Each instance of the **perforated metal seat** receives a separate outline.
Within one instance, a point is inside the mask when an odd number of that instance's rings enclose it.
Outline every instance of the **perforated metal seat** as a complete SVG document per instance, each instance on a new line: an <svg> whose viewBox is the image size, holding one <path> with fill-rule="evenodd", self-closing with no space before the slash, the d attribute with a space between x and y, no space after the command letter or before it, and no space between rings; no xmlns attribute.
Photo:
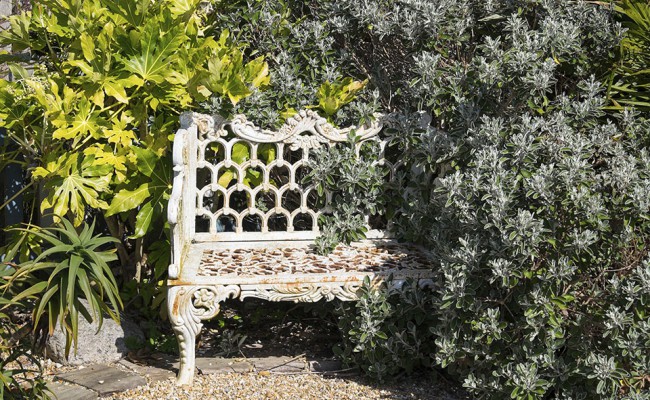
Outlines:
<svg viewBox="0 0 650 400"><path fill-rule="evenodd" d="M300 282L310 283L339 281L346 282L361 282L367 277L374 278L391 276L396 280L424 278L430 276L430 267L433 261L431 255L422 248L409 244L400 244L393 241L365 241L339 246L329 255L320 255L304 241L301 246L278 243L259 242L248 243L246 248L236 248L208 243L200 243L192 245L180 276L173 284L276 284ZM315 299L303 299L308 302ZM243 297L255 296L251 294Z"/></svg>

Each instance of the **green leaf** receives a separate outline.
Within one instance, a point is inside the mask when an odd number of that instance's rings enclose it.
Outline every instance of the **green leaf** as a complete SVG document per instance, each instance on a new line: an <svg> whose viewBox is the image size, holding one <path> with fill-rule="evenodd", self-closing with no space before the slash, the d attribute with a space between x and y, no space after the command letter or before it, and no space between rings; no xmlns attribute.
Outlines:
<svg viewBox="0 0 650 400"><path fill-rule="evenodd" d="M228 187L229 184L236 176L233 168L229 168L222 173L221 174L218 179L218 185L219 185L225 188Z"/></svg>
<svg viewBox="0 0 650 400"><path fill-rule="evenodd" d="M99 116L99 112L95 111L95 107L87 98L82 97L79 102L77 111L65 116L65 123L60 126L53 132L52 137L55 139L62 139L66 140L76 138L79 136L85 136L88 134L96 136L101 126L105 125Z"/></svg>
<svg viewBox="0 0 650 400"><path fill-rule="evenodd" d="M129 238L134 239L142 237L148 232L154 212L154 208L151 201L144 204L139 211L136 217L136 225L134 234Z"/></svg>
<svg viewBox="0 0 650 400"><path fill-rule="evenodd" d="M197 4L202 0L172 0L170 10L172 14L177 15L183 15L192 11L197 8Z"/></svg>
<svg viewBox="0 0 650 400"><path fill-rule="evenodd" d="M156 164L159 159L158 155L153 151L149 149L132 146L131 149L136 154L137 158L137 167L139 172L148 177L150 177L155 170Z"/></svg>
<svg viewBox="0 0 650 400"><path fill-rule="evenodd" d="M42 297L37 300L36 305L37 305L32 318L34 322L34 327L37 327L39 321L42 316L44 309L49 303L49 301L59 289L57 286L53 286L46 291Z"/></svg>
<svg viewBox="0 0 650 400"><path fill-rule="evenodd" d="M260 171L252 169L247 169L246 171L246 175L244 176L243 183L249 187L254 188L262 184L263 180L263 175Z"/></svg>
<svg viewBox="0 0 650 400"><path fill-rule="evenodd" d="M41 204L42 212L51 208L56 217L63 219L69 211L75 216L74 222L78 226L83 220L86 205L98 209L108 208L108 204L99 198L101 192L107 191L111 176L109 166L93 166L94 157L87 157L80 161L78 153L72 153L67 157L58 161L64 165L57 164L57 175L47 182L45 187L48 194Z"/></svg>
<svg viewBox="0 0 650 400"><path fill-rule="evenodd" d="M227 95L231 101L234 106L242 99L246 97L252 93L243 81L239 76L234 76L228 80L224 86Z"/></svg>
<svg viewBox="0 0 650 400"><path fill-rule="evenodd" d="M95 49L94 39L89 36L86 32L83 32L80 37L81 45L82 50L84 58L88 61L92 61L95 57L94 51Z"/></svg>
<svg viewBox="0 0 650 400"><path fill-rule="evenodd" d="M31 77L30 76L27 70L21 66L17 64L9 64L9 67L10 71L14 78L17 78L21 80L27 80Z"/></svg>
<svg viewBox="0 0 650 400"><path fill-rule="evenodd" d="M169 240L160 240L153 243L149 248L149 262L154 265L155 273L154 272L155 279L160 279L166 271L171 261L170 260L171 253L170 250L170 244Z"/></svg>
<svg viewBox="0 0 650 400"><path fill-rule="evenodd" d="M150 81L159 84L163 83L170 72L170 65L174 65L177 60L177 52L180 46L187 37L180 28L173 29L167 32L162 32L157 19L151 19L145 26L139 41L138 51L129 58L122 58L125 71L133 73L137 75L145 81Z"/></svg>
<svg viewBox="0 0 650 400"><path fill-rule="evenodd" d="M276 159L276 146L273 144L261 144L258 148L258 156L264 163L268 165L268 164Z"/></svg>
<svg viewBox="0 0 650 400"><path fill-rule="evenodd" d="M79 68L84 74L91 77L94 71L92 67L86 62L82 60L68 60L67 63L68 65Z"/></svg>
<svg viewBox="0 0 650 400"><path fill-rule="evenodd" d="M233 145L231 156L232 161L238 164L242 164L250 159L250 154L249 147L245 144L238 142Z"/></svg>
<svg viewBox="0 0 650 400"><path fill-rule="evenodd" d="M91 304L91 310L93 313L93 320L96 315L97 307L93 307L92 299L94 298L93 293L87 273L85 269L80 269L78 272L78 283L85 297Z"/></svg>
<svg viewBox="0 0 650 400"><path fill-rule="evenodd" d="M20 14L9 16L9 25L10 29L3 28L0 32L0 45L7 46L12 46L14 52L19 52L28 48L39 49L42 47L37 41L33 41L30 34L32 31L31 26L31 17L30 13L18 13Z"/></svg>
<svg viewBox="0 0 650 400"><path fill-rule="evenodd" d="M264 61L264 57L259 57L247 63L245 67L245 71L246 81L251 83L254 87L267 86L270 81L268 64Z"/></svg>
<svg viewBox="0 0 650 400"><path fill-rule="evenodd" d="M69 281L68 289L66 295L66 300L68 304L72 304L76 297L75 288L79 269L82 262L82 257L80 255L72 253L74 254L70 254L70 258L68 262L68 283Z"/></svg>
<svg viewBox="0 0 650 400"><path fill-rule="evenodd" d="M339 82L332 83L328 82L323 83L319 88L317 92L317 98L319 102L318 108L320 108L329 118L333 115L344 105L348 104L356 98L356 93L363 89L367 83L367 81L354 81L352 78L348 77Z"/></svg>
<svg viewBox="0 0 650 400"><path fill-rule="evenodd" d="M134 27L138 27L143 24L147 15L149 7L153 4L148 0L116 0L114 1L109 1L105 2L109 9L121 17L123 21L116 17L112 16L117 24L122 24L125 22Z"/></svg>
<svg viewBox="0 0 650 400"><path fill-rule="evenodd" d="M48 284L48 281L41 281L29 287L12 298L11 300L14 304L25 298L31 297L45 290Z"/></svg>
<svg viewBox="0 0 650 400"><path fill-rule="evenodd" d="M334 98L330 97L324 97L319 103L319 105L322 111L324 111L327 116L331 116L337 112L341 105L341 103Z"/></svg>
<svg viewBox="0 0 650 400"><path fill-rule="evenodd" d="M136 208L144 202L150 195L149 183L144 183L134 191L123 189L116 194L107 210L105 215L109 216Z"/></svg>
<svg viewBox="0 0 650 400"><path fill-rule="evenodd" d="M108 79L103 82L105 94L114 98L119 102L123 103L128 104L129 100L128 96L127 96L125 88L119 83L112 79Z"/></svg>

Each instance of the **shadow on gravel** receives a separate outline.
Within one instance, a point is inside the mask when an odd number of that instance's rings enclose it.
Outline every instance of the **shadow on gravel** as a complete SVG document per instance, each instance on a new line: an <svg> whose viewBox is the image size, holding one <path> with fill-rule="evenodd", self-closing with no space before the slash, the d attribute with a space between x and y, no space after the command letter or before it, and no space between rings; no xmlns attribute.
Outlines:
<svg viewBox="0 0 650 400"><path fill-rule="evenodd" d="M222 303L222 311L217 317L205 323L197 342L197 365L200 373L216 373L235 372L259 374L263 376L270 374L284 374L291 375L309 373L317 375L327 380L342 380L354 382L380 391L383 399L419 399L445 400L468 399L469 397L444 375L436 372L427 371L408 376L399 376L388 382L380 383L361 375L357 370L344 368L331 349L342 340L333 311L336 303L295 304L285 302L273 303L255 299L248 299L244 302L235 300ZM137 360L140 365L144 364L178 373L178 356L159 353L153 353ZM201 359L232 366L232 370L214 365L208 370L201 370ZM303 361L306 366L301 370L282 367L298 360ZM272 367L268 368L260 365L268 364L268 360L279 360L280 368ZM245 367L246 362L253 368Z"/></svg>

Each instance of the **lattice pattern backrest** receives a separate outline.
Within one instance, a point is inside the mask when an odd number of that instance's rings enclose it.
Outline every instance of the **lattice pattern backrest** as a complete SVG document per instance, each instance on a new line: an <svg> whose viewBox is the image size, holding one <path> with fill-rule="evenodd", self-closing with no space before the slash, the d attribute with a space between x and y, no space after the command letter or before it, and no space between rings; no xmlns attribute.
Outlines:
<svg viewBox="0 0 650 400"><path fill-rule="evenodd" d="M378 138L382 127L377 121L360 128L336 129L313 111L301 111L277 131L267 131L256 127L240 115L229 121L200 114L183 114L184 123L198 126L197 140L190 145L189 156L196 157L196 171L188 171L194 177L196 202L194 228L194 240L268 240L313 239L318 235L318 218L321 213L327 212L332 200L331 194L326 192L320 197L311 183L303 183L303 178L309 173L308 160L313 159L315 149L346 141L351 129L355 129L362 142L372 140L378 143L379 158L377 162L388 166L390 173L388 179L392 178L396 167L383 159L387 143Z"/></svg>

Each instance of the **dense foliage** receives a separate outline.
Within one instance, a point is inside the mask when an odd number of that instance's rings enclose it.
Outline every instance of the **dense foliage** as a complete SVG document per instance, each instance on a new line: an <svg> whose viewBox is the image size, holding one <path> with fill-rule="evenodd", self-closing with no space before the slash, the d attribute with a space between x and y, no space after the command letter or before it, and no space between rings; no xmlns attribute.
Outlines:
<svg viewBox="0 0 650 400"><path fill-rule="evenodd" d="M363 239L367 230L365 216L369 215L380 216L384 214L386 199L384 186L388 172L385 166L375 165L374 161L379 150L376 142L359 143L357 138L352 135L347 145L329 148L323 148L315 151L314 159L305 164L312 170L304 179L314 185L318 194L322 196L325 189L331 194L332 198L333 209L323 216L321 233L315 242L316 250L323 255L330 252L340 243L349 243Z"/></svg>
<svg viewBox="0 0 650 400"><path fill-rule="evenodd" d="M117 283L108 263L117 260L114 250L104 250L109 245L118 241L110 236L93 236L94 224L87 225L78 233L69 221L63 220L61 227L34 228L27 233L41 240L43 245L41 251L35 251L34 258L20 264L12 274L3 290L16 293L12 298L14 302L24 299L33 298L33 322L34 330L42 330L41 335L52 334L57 326L64 331L66 338L66 355L69 354L72 345L76 346L79 315L90 321L97 321L100 328L105 314L118 321L122 304L118 291ZM89 309L79 300L84 297L89 305Z"/></svg>
<svg viewBox="0 0 650 400"><path fill-rule="evenodd" d="M647 143L648 124L629 114L599 122L603 102L597 83L584 82L574 99L562 98L551 104L555 109L542 117L521 116L505 119L485 117L476 135L472 163L442 179L430 206L441 210L435 214L436 227L429 231L430 245L440 258L440 288L436 309L441 321L435 329L438 339L437 362L466 376L465 385L485 394L497 390L518 395L554 393L566 397L585 393L614 396L620 389L643 388L649 367L650 323L648 312L650 260L647 251L649 229L647 192L650 188ZM472 360L466 367L463 360Z"/></svg>
<svg viewBox="0 0 650 400"><path fill-rule="evenodd" d="M435 333L429 328L437 322L437 317L430 311L435 305L431 291L420 288L411 280L397 286L390 284L379 287L371 285L367 279L360 291L360 301L353 303L340 303L335 313L339 318L339 328L343 335L342 345L335 347L335 353L349 365L358 366L368 375L380 381L403 372L411 373L419 368L432 366L432 360L430 356L435 350Z"/></svg>
<svg viewBox="0 0 650 400"><path fill-rule="evenodd" d="M639 110L650 111L650 4L644 1L634 0L615 1L614 8L626 31L624 38L621 42L619 59L612 70L609 81L608 96L612 103L609 108L620 110L624 107L634 107Z"/></svg>
<svg viewBox="0 0 650 400"><path fill-rule="evenodd" d="M12 295L6 291L7 282L6 278L14 272L12 268L0 270L0 398L9 400L18 399L46 397L48 393L44 381L41 376L42 372L38 360L31 352L31 342L29 338L30 331L29 326L14 320L13 313L17 310L24 312L28 309L28 305L24 302L14 300Z"/></svg>
<svg viewBox="0 0 650 400"><path fill-rule="evenodd" d="M151 1L64 0L60 1L34 0L29 8L7 19L8 28L0 33L0 44L12 50L0 56L12 76L0 79L0 126L5 133L0 161L0 169L12 164L21 165L24 175L23 189L26 229L11 232L3 248L5 262L16 261L13 274L2 294L13 301L23 301L34 307L32 329L41 330L44 320L50 334L58 322L67 335L67 351L76 338L78 316L101 321L104 313L116 319L123 300L143 305L146 317L152 315L146 308L164 303L162 284L170 253L165 219L170 187L171 164L169 154L180 111L197 108L198 103L216 95L234 104L268 82L268 68L262 57L245 61L239 47L231 41L228 31L212 31L200 1ZM123 284L120 289L114 272L121 274ZM97 219L98 225L80 226ZM87 298L88 310L78 299ZM22 352L10 352L10 360ZM109 251L116 246L117 256Z"/></svg>
<svg viewBox="0 0 650 400"><path fill-rule="evenodd" d="M403 171L403 199L397 222L400 237L427 245L440 259L439 273L427 317L432 329L420 338L436 337L430 361L457 376L474 395L501 398L587 398L632 395L648 388L649 363L648 258L648 131L646 115L629 110L606 114L609 98L605 96L606 82L625 68L629 84L639 70L630 57L620 59L619 45L648 40L625 32L616 20L614 8L602 3L551 1L410 1L285 2L222 2L223 8L258 24L240 23L225 12L218 17L233 33L252 45L246 51L267 53L273 82L269 91L254 94L237 106L270 126L282 118L272 111L313 102L316 83L348 76L369 82L354 103L339 112L335 120L342 123L368 118L377 110L392 114L391 132L411 167ZM350 344L343 353L378 378L410 365L409 360L422 360L421 349L400 349L391 338L408 337L404 322L396 323L403 300L366 291L356 317L346 317L341 324ZM385 319L390 306L398 310L389 320ZM621 2L620 8L644 2Z"/></svg>
<svg viewBox="0 0 650 400"><path fill-rule="evenodd" d="M158 259L158 276L168 264L159 253L169 254L169 247L148 247L166 239L163 227L166 204L169 194L171 167L168 155L180 112L213 95L225 98L233 104L268 82L267 67L261 56L245 64L241 51L231 42L227 30L212 36L198 1L163 1L134 3L130 1L33 1L32 10L9 18L11 28L0 33L0 44L11 45L14 52L28 50L33 74L16 64L10 64L13 80L0 80L0 122L7 131L7 150L2 155L2 164L19 163L28 172L26 189L31 191L41 212L54 214L55 221L69 217L77 227L88 215L99 214L103 216L110 234L120 241L118 252L122 265L147 268L147 249ZM21 56L4 55L5 60L19 60Z"/></svg>
<svg viewBox="0 0 650 400"><path fill-rule="evenodd" d="M263 127L276 127L299 109L315 108L336 125L363 123L379 112L390 115L385 132L406 165L398 173L398 190L382 186L383 172L371 169L373 149L357 160L351 147L322 154L312 176L321 186L336 191L345 205L327 221L319 244L323 249L363 235L359 214L383 208L390 199L390 216L400 238L425 245L440 259L432 292L421 292L408 284L403 292L364 290L359 304L342 306L341 329L346 337L340 354L378 379L423 365L447 368L477 398L641 398L650 387L650 259L649 255L650 127L647 117L647 57L649 16L646 1L599 2L552 0L375 0L303 1L221 0L199 10L197 1L128 2L39 0L32 13L15 17L0 41L31 52L35 73L12 65L15 81L0 83L1 122L17 147L3 153L3 163L20 163L28 172L27 187L39 208L78 225L91 215L103 216L110 234L120 241L118 252L122 265L157 265L159 278L167 265L162 218L168 193L169 147L179 110L198 107L225 115L241 112ZM38 245L30 235L21 252Z"/></svg>

